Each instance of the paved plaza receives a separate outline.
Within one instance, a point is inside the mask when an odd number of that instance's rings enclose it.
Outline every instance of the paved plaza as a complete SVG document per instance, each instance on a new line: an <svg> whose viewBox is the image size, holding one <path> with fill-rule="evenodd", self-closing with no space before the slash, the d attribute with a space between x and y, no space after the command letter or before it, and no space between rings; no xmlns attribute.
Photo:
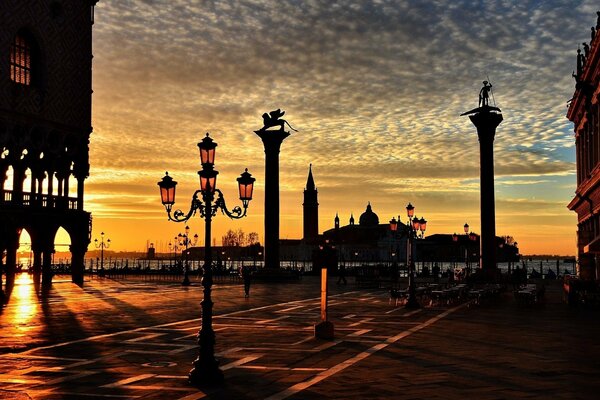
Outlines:
<svg viewBox="0 0 600 400"><path fill-rule="evenodd" d="M313 326L319 317L319 279L305 276L300 282L287 284L253 284L250 299L245 298L240 284L218 284L214 287L216 350L226 379L223 385L199 390L188 385L186 377L197 352L196 336L200 323L201 288L196 280L190 288L178 284L89 278L82 289L72 284L67 277L58 276L49 291L36 290L25 273L19 276L9 301L0 313L0 399L83 399L106 398L175 399L459 399L598 399L600 368L600 323L597 309L570 308L561 302L560 285L548 285L544 303L528 306L518 305L510 292L492 302L477 305L469 303L429 306L412 312L389 303L388 291L330 284L330 319L335 325L335 341L314 339Z"/></svg>

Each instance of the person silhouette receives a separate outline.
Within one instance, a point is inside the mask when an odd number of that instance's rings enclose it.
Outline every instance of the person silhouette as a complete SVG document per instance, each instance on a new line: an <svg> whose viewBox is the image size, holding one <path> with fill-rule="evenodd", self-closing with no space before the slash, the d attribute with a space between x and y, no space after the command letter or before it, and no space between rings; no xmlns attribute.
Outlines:
<svg viewBox="0 0 600 400"><path fill-rule="evenodd" d="M337 284L342 284L347 285L346 274L346 269L344 263L340 264L338 272L338 279Z"/></svg>
<svg viewBox="0 0 600 400"><path fill-rule="evenodd" d="M242 266L241 273L244 285L244 287L245 297L248 298L250 293L251 277L251 275L252 271L251 271L249 266Z"/></svg>

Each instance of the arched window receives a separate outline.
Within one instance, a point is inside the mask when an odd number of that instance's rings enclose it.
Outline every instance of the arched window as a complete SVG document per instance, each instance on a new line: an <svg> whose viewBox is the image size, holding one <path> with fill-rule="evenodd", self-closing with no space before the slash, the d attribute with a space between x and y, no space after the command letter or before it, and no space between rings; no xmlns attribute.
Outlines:
<svg viewBox="0 0 600 400"><path fill-rule="evenodd" d="M10 48L10 74L11 80L17 83L29 86L32 82L32 47L30 42L23 34L17 34Z"/></svg>

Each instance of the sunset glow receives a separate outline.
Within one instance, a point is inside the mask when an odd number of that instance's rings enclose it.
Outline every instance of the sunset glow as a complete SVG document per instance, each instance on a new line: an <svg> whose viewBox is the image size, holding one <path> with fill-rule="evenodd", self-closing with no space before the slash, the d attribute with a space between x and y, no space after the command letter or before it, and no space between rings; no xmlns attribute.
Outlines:
<svg viewBox="0 0 600 400"><path fill-rule="evenodd" d="M479 150L475 129L461 113L475 107L482 80L493 82L493 101L503 112L504 120L497 130L495 145L496 233L516 237L522 254L575 254L576 215L565 208L575 192L574 142L571 123L564 117L576 83L571 77L578 43L589 40L585 33L598 4L591 1L576 1L576 5L557 2L483 2L474 7L470 1L386 1L346 3L236 1L208 1L191 4L187 1L103 0L96 6L94 31L93 132L90 142L90 176L86 183L86 208L93 214L93 239L103 230L112 240L112 250L144 250L149 241L166 253L169 240L184 228L167 221L156 183L167 171L178 182L176 207L187 212L193 191L198 188L199 155L196 145L208 131L217 144L215 167L219 172L217 185L224 192L229 206L240 205L236 179L245 167L257 178L247 218L235 222L220 214L213 222L213 237L218 240L230 228L263 234L264 154L262 143L253 131L261 127L261 113L281 107L296 130L282 146L280 156L281 238L302 238L302 194L311 162L319 195L319 231L332 228L336 212L345 226L352 212L358 218L369 200L382 221L402 213L409 200L428 221L427 234L461 232L465 221L479 233ZM197 217L189 222L193 233L203 233L204 221Z"/></svg>

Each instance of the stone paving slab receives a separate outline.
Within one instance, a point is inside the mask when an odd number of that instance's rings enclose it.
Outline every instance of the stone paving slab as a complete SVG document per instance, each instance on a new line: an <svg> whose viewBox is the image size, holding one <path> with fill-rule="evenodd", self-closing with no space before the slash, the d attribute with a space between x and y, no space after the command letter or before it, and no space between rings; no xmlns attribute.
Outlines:
<svg viewBox="0 0 600 400"><path fill-rule="evenodd" d="M242 287L231 285L214 287L216 350L227 381L221 386L199 390L187 384L187 374L197 353L196 336L199 326L201 287L184 288L176 284L128 283L97 279L80 288L67 282L56 283L48 294L35 293L26 282L13 290L10 303L0 313L0 399L27 395L34 399L138 398L145 399L337 399L368 398L445 399L596 398L600 375L598 335L600 328L597 310L571 309L560 302L559 288L547 288L547 303L519 308L509 294L493 304L473 305L466 303L410 311L389 303L387 291L331 285L330 318L336 329L335 341L315 340L312 327L319 317L319 280L309 277L294 285L254 284L250 299L244 299Z"/></svg>

